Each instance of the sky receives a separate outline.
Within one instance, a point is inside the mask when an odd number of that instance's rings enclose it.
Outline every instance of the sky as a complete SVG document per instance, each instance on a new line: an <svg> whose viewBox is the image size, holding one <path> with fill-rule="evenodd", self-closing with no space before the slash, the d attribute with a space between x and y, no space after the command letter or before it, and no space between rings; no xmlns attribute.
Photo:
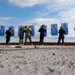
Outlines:
<svg viewBox="0 0 75 75"><path fill-rule="evenodd" d="M28 24L33 24L38 27L40 25L44 24L49 26L51 24L56 23L60 26L61 23L68 23L69 25L70 30L69 33L71 35L73 35L74 31L73 29L75 22L75 15L74 17L75 13L75 0L0 0L0 25L5 25L6 29L7 28L12 25L13 26L15 26L15 31L17 31L17 27L21 25L25 25L24 26Z"/></svg>

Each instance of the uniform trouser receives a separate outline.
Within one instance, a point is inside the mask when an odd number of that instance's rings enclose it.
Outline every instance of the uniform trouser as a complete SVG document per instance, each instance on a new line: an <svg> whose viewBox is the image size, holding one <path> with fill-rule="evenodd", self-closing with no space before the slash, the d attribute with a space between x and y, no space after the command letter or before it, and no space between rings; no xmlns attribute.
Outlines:
<svg viewBox="0 0 75 75"><path fill-rule="evenodd" d="M45 37L40 37L40 44L43 44L44 38Z"/></svg>
<svg viewBox="0 0 75 75"><path fill-rule="evenodd" d="M62 41L62 45L64 45L64 36L59 36L58 40L58 44L59 46L61 39Z"/></svg>
<svg viewBox="0 0 75 75"><path fill-rule="evenodd" d="M21 44L22 43L23 45L23 39L20 39L19 37L19 43Z"/></svg>
<svg viewBox="0 0 75 75"><path fill-rule="evenodd" d="M31 36L25 36L25 43L24 44L28 43L27 42L27 38L28 38L30 42L30 46L32 43Z"/></svg>
<svg viewBox="0 0 75 75"><path fill-rule="evenodd" d="M10 37L8 36L6 36L6 43L8 46L10 39Z"/></svg>

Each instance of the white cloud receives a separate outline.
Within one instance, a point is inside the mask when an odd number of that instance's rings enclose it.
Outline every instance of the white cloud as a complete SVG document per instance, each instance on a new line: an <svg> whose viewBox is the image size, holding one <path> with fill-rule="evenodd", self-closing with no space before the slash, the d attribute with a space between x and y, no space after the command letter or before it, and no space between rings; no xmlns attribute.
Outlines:
<svg viewBox="0 0 75 75"><path fill-rule="evenodd" d="M74 17L75 13L75 2L74 4L75 0L74 1L72 0L64 0L62 3L59 1L61 3L54 3L50 5L47 5L44 10L43 8L42 10L36 13L41 15L38 17L42 16L40 17L46 17L51 18L51 17L56 19L60 21L58 22L63 22L74 23L75 19L75 15ZM69 4L68 5L68 3L69 3ZM57 1L58 1L58 0L57 0Z"/></svg>
<svg viewBox="0 0 75 75"><path fill-rule="evenodd" d="M40 4L47 4L54 3L58 3L62 4L63 2L63 4L67 3L68 5L68 3L73 4L75 1L75 0L8 0L8 2L17 6L24 7L28 7Z"/></svg>
<svg viewBox="0 0 75 75"><path fill-rule="evenodd" d="M18 19L16 17L10 18L12 17L0 17L0 21L3 20L11 20Z"/></svg>
<svg viewBox="0 0 75 75"><path fill-rule="evenodd" d="M56 16L61 17L61 22L63 22L74 23L75 21L75 15L74 17L75 13L75 8L71 8L73 9L68 9L70 10L60 12L60 13Z"/></svg>
<svg viewBox="0 0 75 75"><path fill-rule="evenodd" d="M37 25L43 25L41 24L49 25L54 23L58 23L60 22L56 19L52 18L38 18L36 19L32 21L30 21Z"/></svg>
<svg viewBox="0 0 75 75"><path fill-rule="evenodd" d="M41 26L42 24L46 25L55 24L59 24L61 22L57 19L53 18L38 18L31 20L27 22L23 22L19 25L30 25Z"/></svg>
<svg viewBox="0 0 75 75"><path fill-rule="evenodd" d="M75 16L74 18L75 13L74 9L75 11L75 0L8 0L9 2L10 3L20 7L29 7L39 4L45 4L44 8L40 11L36 12L36 15L38 15L38 17L46 17L50 18L51 16L54 18L58 19L58 17L60 21L63 22L74 22L75 20ZM54 15L55 14L57 15ZM52 16L52 15L53 15L54 16ZM46 20L46 19L45 18L45 20ZM47 20L48 20L48 19L47 18Z"/></svg>
<svg viewBox="0 0 75 75"><path fill-rule="evenodd" d="M4 21L0 21L0 25L5 25L7 23Z"/></svg>
<svg viewBox="0 0 75 75"><path fill-rule="evenodd" d="M24 7L29 7L39 4L45 4L45 7L40 11L36 12L36 14L39 14L36 20L34 20L34 23L43 24L48 24L58 22L64 22L73 23L75 20L75 16L74 18L75 12L75 0L7 0L10 1L8 2L17 6ZM44 17L49 17L47 18L43 18ZM38 18L38 17L42 17L42 18ZM52 19L51 17L52 15Z"/></svg>
<svg viewBox="0 0 75 75"><path fill-rule="evenodd" d="M13 20L17 20L17 18L15 17L10 18L12 17L0 17L0 25L5 25L9 22Z"/></svg>
<svg viewBox="0 0 75 75"><path fill-rule="evenodd" d="M28 7L33 6L39 4L45 3L47 1L45 0L8 0L10 3L21 7Z"/></svg>

